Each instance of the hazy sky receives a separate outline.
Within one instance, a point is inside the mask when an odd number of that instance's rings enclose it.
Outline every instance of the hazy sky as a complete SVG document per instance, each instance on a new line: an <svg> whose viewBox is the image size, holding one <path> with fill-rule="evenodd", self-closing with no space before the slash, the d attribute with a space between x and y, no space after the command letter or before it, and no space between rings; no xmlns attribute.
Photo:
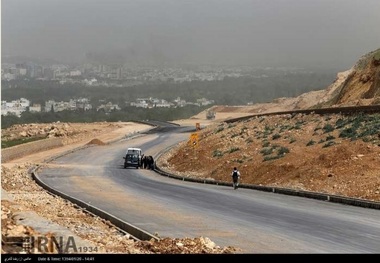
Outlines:
<svg viewBox="0 0 380 263"><path fill-rule="evenodd" d="M88 52L106 53L127 62L219 64L266 66L293 66L300 67L313 66L348 69L364 54L380 47L380 0L143 0L1 0L1 41L2 55L18 55L57 59L63 61L81 61Z"/></svg>

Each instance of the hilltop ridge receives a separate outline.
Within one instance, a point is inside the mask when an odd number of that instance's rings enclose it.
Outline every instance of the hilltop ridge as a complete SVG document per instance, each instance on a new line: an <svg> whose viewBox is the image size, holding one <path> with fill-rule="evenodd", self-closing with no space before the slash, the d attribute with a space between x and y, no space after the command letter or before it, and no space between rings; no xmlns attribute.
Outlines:
<svg viewBox="0 0 380 263"><path fill-rule="evenodd" d="M335 81L325 89L304 93L296 97L286 97L278 98L270 102L251 105L228 106L220 105L215 105L208 109L192 117L192 119L200 119L204 118L206 111L211 110L216 113L216 121L235 117L251 115L258 113L262 113L306 109L334 107L374 105L380 104L380 48L364 55L349 69L342 72L338 72Z"/></svg>

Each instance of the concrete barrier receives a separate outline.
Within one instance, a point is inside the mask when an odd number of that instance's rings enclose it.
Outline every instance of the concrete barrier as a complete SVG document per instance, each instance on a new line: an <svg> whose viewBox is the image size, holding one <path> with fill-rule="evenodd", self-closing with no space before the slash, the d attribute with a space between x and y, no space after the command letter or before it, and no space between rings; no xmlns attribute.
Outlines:
<svg viewBox="0 0 380 263"><path fill-rule="evenodd" d="M275 193L309 198L337 203L374 209L380 209L380 202L372 201L341 196L322 193L291 189L267 186L248 184L240 184L238 188L243 188L262 191ZM185 181L193 182L219 185L228 186L232 187L232 183L222 181L194 178L183 176L174 175L162 170L156 163L154 170L161 175L180 180ZM159 155L157 159L159 159Z"/></svg>

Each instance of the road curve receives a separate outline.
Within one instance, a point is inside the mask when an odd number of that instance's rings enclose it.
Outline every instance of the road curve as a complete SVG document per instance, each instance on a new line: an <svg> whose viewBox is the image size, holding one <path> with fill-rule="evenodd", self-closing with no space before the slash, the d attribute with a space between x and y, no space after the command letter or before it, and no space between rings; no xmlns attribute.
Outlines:
<svg viewBox="0 0 380 263"><path fill-rule="evenodd" d="M127 147L140 147L145 154L155 156L165 149L189 137L189 129L174 126L169 128L160 128L143 136L129 140L123 140L107 145L95 145L58 158L39 171L39 176L47 185L99 208L146 231L157 234L162 237L180 238L185 237L208 237L220 246L233 246L241 249L241 253L380 253L380 211L298 197L270 193L246 189L233 190L231 187L185 182L160 176L153 171L131 168L123 169L123 155Z"/></svg>

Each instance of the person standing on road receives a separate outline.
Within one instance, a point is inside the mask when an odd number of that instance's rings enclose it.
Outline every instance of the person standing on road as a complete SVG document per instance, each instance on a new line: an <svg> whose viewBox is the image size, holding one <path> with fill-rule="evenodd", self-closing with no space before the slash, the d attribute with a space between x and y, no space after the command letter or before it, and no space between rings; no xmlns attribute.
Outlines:
<svg viewBox="0 0 380 263"><path fill-rule="evenodd" d="M238 171L237 167L234 167L234 168L231 174L233 182L233 188L236 189L237 189L239 184L240 174L239 169Z"/></svg>

